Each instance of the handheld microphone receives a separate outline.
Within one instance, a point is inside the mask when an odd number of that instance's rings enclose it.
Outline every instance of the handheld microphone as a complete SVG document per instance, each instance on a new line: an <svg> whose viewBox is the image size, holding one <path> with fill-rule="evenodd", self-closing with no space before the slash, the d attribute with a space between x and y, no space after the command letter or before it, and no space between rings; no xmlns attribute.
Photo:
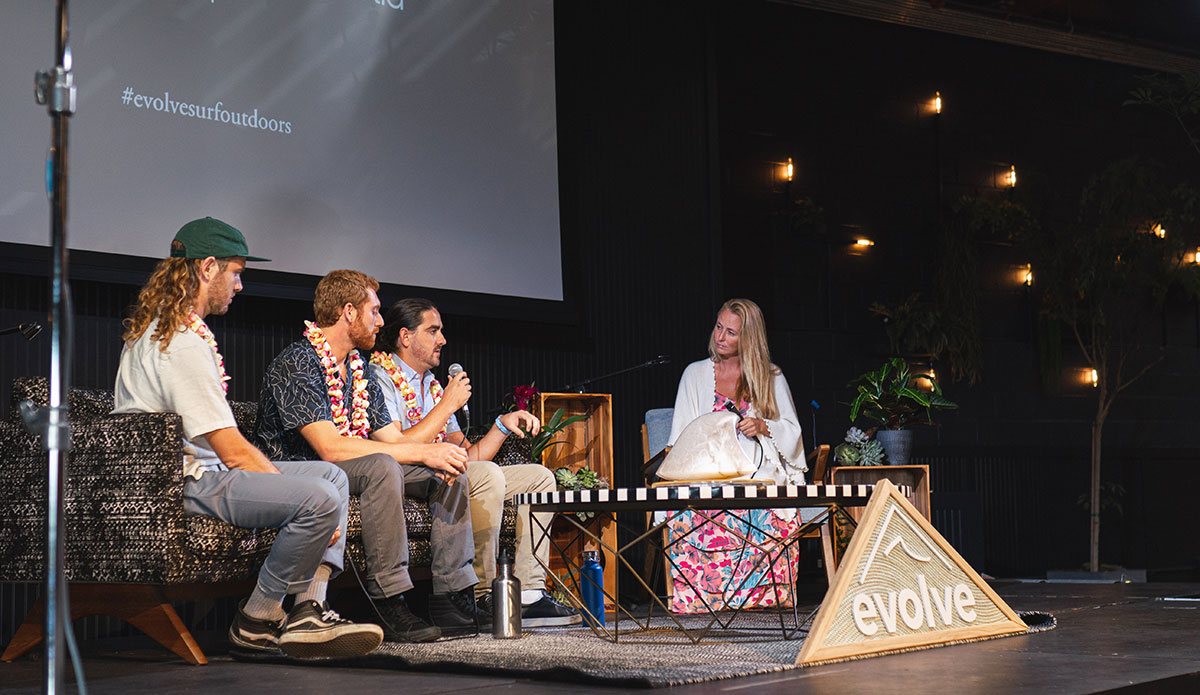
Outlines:
<svg viewBox="0 0 1200 695"><path fill-rule="evenodd" d="M727 410L737 415L739 421L743 420L744 416L742 414L737 408L733 401L727 399L722 407Z"/></svg>
<svg viewBox="0 0 1200 695"><path fill-rule="evenodd" d="M460 363L452 363L448 369L448 378L452 379L464 371ZM469 417L469 406L465 403L462 408L462 412Z"/></svg>

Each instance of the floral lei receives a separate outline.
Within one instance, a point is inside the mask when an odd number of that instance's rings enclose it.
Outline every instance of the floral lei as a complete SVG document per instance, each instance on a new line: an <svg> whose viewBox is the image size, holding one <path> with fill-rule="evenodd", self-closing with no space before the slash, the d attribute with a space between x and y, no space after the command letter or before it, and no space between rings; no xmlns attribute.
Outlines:
<svg viewBox="0 0 1200 695"><path fill-rule="evenodd" d="M422 409L418 406L416 394L401 370L396 365L390 354L379 351L372 353L370 362L383 368L398 389L407 409L407 421L413 425L419 423L423 418ZM430 391L435 407L442 398L443 390L436 378L431 382ZM447 421L435 439L435 443L445 441L449 422Z"/></svg>
<svg viewBox="0 0 1200 695"><path fill-rule="evenodd" d="M333 422L342 436L354 436L366 439L370 431L368 412L369 399L367 382L364 371L364 362L358 351L352 351L349 364L352 380L352 413L348 418L343 389L345 385L322 330L312 322L305 321L306 329L303 334L318 354L325 371L325 378L333 414Z"/></svg>
<svg viewBox="0 0 1200 695"><path fill-rule="evenodd" d="M215 354L220 377L221 384L223 391L227 393L228 389L228 383L230 379L225 370L223 358L218 348L218 345L213 334L201 317L196 312L191 311L187 318L187 327L195 333L201 338L211 347Z"/></svg>

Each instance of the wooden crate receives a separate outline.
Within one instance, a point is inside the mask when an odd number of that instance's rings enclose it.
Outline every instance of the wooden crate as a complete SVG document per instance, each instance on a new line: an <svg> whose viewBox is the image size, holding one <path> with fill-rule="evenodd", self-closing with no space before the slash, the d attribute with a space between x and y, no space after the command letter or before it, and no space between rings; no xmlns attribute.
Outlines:
<svg viewBox="0 0 1200 695"><path fill-rule="evenodd" d="M542 464L552 469L567 467L574 471L587 466L614 486L613 471L614 460L613 447L611 394L542 393L536 405L535 415L543 422L547 422L558 408L564 408L566 417L578 414L588 414L587 419L570 425L554 439L565 440L569 444L553 446L542 453ZM552 532L556 547L567 546L565 552L577 567L581 563L583 550L599 549L595 541L578 539L580 532L566 520L556 519ZM618 562L612 552L604 551L604 588L615 596ZM617 540L616 526L610 519L598 524L594 518L588 527L610 547L616 547ZM567 580L566 566L561 556L552 551L550 561L552 571Z"/></svg>
<svg viewBox="0 0 1200 695"><path fill-rule="evenodd" d="M929 470L928 465L886 465L882 466L844 466L832 468L831 484L873 484L882 479L886 479L896 485L908 485L911 489L907 499L928 521L930 517L930 503ZM848 510L857 522L860 519L864 508L849 508Z"/></svg>

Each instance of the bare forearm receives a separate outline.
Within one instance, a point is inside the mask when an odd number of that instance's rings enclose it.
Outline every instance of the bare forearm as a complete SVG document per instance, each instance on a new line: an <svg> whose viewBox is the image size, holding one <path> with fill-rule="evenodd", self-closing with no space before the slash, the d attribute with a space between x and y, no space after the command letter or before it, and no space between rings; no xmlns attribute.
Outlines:
<svg viewBox="0 0 1200 695"><path fill-rule="evenodd" d="M225 465L231 469L267 473L278 473L278 470L263 453L243 437L237 429L230 427L207 433L206 438L214 451Z"/></svg>
<svg viewBox="0 0 1200 695"><path fill-rule="evenodd" d="M468 454L471 461L488 461L493 460L493 458L503 444L507 437L494 423L488 433L481 439L470 447Z"/></svg>

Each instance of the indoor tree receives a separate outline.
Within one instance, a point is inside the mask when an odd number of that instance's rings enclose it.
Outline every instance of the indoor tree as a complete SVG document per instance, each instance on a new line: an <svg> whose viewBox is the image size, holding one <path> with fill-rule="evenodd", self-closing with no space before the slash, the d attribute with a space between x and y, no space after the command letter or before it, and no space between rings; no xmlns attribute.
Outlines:
<svg viewBox="0 0 1200 695"><path fill-rule="evenodd" d="M1094 370L1096 405L1091 430L1090 535L1089 570L1099 571L1100 491L1103 428L1116 399L1165 357L1159 330L1148 330L1174 295L1200 299L1200 274L1195 257L1195 239L1188 239L1200 201L1193 186L1164 186L1160 168L1136 158L1116 162L1091 179L1082 193L1077 220L1073 224L1045 225L1023 237L1030 256L1043 318L1066 329L1079 348L1088 367ZM1058 341L1042 341L1043 348L1057 348ZM1042 366L1056 364L1056 359L1043 359Z"/></svg>

